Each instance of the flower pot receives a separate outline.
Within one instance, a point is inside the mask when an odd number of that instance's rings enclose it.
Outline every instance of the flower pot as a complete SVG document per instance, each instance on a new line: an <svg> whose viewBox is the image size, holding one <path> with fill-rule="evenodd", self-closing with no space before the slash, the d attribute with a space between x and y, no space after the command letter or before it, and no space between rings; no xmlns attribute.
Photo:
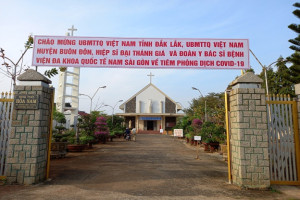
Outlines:
<svg viewBox="0 0 300 200"><path fill-rule="evenodd" d="M225 144L220 144L221 151L220 154L226 154L227 152L227 145Z"/></svg>
<svg viewBox="0 0 300 200"><path fill-rule="evenodd" d="M202 142L202 143L204 146L204 151L205 151L209 152L210 150L210 148L209 143Z"/></svg>
<svg viewBox="0 0 300 200"><path fill-rule="evenodd" d="M190 145L193 145L194 144L194 140L192 138L190 141Z"/></svg>
<svg viewBox="0 0 300 200"><path fill-rule="evenodd" d="M61 157L65 157L65 156L67 152L67 142L52 142L51 145L51 157L56 157L60 158Z"/></svg>
<svg viewBox="0 0 300 200"><path fill-rule="evenodd" d="M219 142L211 142L213 143L209 143L211 153L212 152L213 152L217 150L219 146Z"/></svg>
<svg viewBox="0 0 300 200"><path fill-rule="evenodd" d="M75 145L68 145L67 147L69 152L82 152L85 148L86 145L77 144L79 145L73 144Z"/></svg>

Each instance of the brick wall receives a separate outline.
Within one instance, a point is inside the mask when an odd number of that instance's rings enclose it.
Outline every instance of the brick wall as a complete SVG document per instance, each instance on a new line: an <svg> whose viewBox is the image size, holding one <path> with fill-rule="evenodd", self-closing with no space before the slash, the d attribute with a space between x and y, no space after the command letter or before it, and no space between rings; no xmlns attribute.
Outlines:
<svg viewBox="0 0 300 200"><path fill-rule="evenodd" d="M136 97L134 97L134 98L130 100L130 101L126 103L125 112L126 113L136 113Z"/></svg>
<svg viewBox="0 0 300 200"><path fill-rule="evenodd" d="M174 103L169 99L166 97L165 100L165 113L176 113L176 107L175 103Z"/></svg>

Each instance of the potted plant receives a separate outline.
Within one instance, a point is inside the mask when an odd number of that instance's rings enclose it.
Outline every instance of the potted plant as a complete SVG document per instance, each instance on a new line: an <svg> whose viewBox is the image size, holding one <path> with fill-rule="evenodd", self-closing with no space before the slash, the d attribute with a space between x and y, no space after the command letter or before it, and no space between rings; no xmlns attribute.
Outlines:
<svg viewBox="0 0 300 200"><path fill-rule="evenodd" d="M92 143L95 139L95 137L87 134L81 134L81 136L79 138L79 143L83 145L84 145L90 149L92 148L92 144L94 143Z"/></svg>
<svg viewBox="0 0 300 200"><path fill-rule="evenodd" d="M7 178L4 176L0 176L0 185L5 185L7 182Z"/></svg>
<svg viewBox="0 0 300 200"><path fill-rule="evenodd" d="M112 142L114 140L112 139L116 137L116 132L114 131L110 131L109 133L109 137L108 135L110 141Z"/></svg>
<svg viewBox="0 0 300 200"><path fill-rule="evenodd" d="M77 139L75 131L73 128L69 133L68 137L67 138L68 143L67 148L69 152L80 152L84 150L86 146L86 144L82 144L82 142L80 142L80 135Z"/></svg>
<svg viewBox="0 0 300 200"><path fill-rule="evenodd" d="M69 136L68 133L60 133L59 131L55 130L53 130L52 140L51 145L51 157L58 157L60 158L65 157L65 156L67 152L67 137Z"/></svg>
<svg viewBox="0 0 300 200"><path fill-rule="evenodd" d="M225 135L225 128L220 125L218 125L212 122L204 122L202 126L202 128L200 132L200 137L201 135L204 146L204 148L206 151L210 151L212 152L219 148L218 147L220 143L224 142L226 136Z"/></svg>
<svg viewBox="0 0 300 200"><path fill-rule="evenodd" d="M189 143L190 137L191 137L189 133L187 133L186 135L185 133L186 143Z"/></svg>

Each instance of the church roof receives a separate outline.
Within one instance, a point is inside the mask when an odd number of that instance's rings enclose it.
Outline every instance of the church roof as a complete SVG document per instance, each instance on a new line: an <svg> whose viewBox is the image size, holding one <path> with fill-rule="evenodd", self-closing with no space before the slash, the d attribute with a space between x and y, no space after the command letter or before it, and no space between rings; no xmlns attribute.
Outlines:
<svg viewBox="0 0 300 200"><path fill-rule="evenodd" d="M122 110L124 110L124 108L127 102L131 101L130 100L134 98L140 94L148 88L152 86L154 88L159 92L166 97L175 104L177 105L177 109L180 110L182 109L181 105L177 103L163 92L157 87L154 84L150 83L147 85L142 89L126 101L118 107Z"/></svg>

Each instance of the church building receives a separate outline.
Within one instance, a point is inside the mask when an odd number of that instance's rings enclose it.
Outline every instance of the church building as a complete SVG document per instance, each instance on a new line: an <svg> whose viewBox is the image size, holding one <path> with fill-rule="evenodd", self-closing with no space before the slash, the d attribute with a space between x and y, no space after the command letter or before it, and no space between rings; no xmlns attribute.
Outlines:
<svg viewBox="0 0 300 200"><path fill-rule="evenodd" d="M164 133L171 132L172 128L176 125L176 119L181 116L185 115L182 113L177 113L182 109L181 105L173 100L164 93L154 85L150 82L150 83L118 107L125 112L116 114L125 118L125 123L127 128L136 128L138 133Z"/></svg>

